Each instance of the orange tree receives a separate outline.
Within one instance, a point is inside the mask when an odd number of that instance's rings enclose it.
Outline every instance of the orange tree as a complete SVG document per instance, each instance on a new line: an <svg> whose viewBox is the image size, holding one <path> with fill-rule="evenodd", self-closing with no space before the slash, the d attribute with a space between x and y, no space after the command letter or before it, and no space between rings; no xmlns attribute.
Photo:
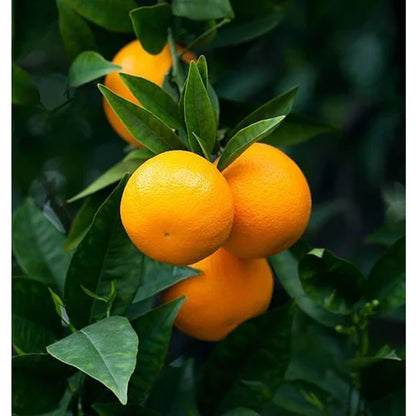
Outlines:
<svg viewBox="0 0 416 416"><path fill-rule="evenodd" d="M405 245L402 222L388 226L369 238L387 247L364 271L324 248L310 246L302 237L311 216L311 195L307 180L295 162L281 151L334 128L291 112L299 87L292 87L254 108L218 97L212 84L207 57L213 48L253 41L273 29L283 16L286 2L265 0L253 6L247 1L176 0L141 6L132 0L101 1L58 0L59 27L64 47L71 58L62 101L56 100L56 83L42 89L43 82L15 63L13 67L13 103L21 108L37 108L37 117L28 119L32 130L41 131L55 115L84 95L86 110L92 101L103 122L93 128L129 142L120 161L93 180L81 180L89 185L65 202L49 197L41 204L39 198L26 198L16 207L13 217L13 398L14 415L364 415L399 414L403 408L404 374L404 352L374 337L370 327L399 317L404 306L404 261ZM73 140L84 124L63 124L62 136ZM75 172L85 149L78 144L70 162ZM105 59L97 50L106 51L110 44L113 58ZM78 207L75 217L68 214L74 205ZM105 114L100 101L99 92L103 95ZM93 82L105 76L104 84Z"/></svg>

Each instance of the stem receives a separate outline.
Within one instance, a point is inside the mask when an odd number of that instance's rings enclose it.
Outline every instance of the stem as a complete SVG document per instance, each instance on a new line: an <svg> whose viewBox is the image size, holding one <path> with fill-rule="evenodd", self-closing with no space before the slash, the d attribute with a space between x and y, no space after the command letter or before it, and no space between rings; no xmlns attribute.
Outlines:
<svg viewBox="0 0 416 416"><path fill-rule="evenodd" d="M170 50L172 57L172 74L175 81L179 88L180 92L182 92L184 83L185 82L185 78L181 68L179 64L179 60L176 48L176 45L174 41L171 28L169 26L168 31L168 42Z"/></svg>
<svg viewBox="0 0 416 416"><path fill-rule="evenodd" d="M201 40L214 31L220 28L231 21L229 18L225 18L219 22L215 25L204 32L187 45L185 48L179 55L180 59L182 57L184 53L188 51Z"/></svg>

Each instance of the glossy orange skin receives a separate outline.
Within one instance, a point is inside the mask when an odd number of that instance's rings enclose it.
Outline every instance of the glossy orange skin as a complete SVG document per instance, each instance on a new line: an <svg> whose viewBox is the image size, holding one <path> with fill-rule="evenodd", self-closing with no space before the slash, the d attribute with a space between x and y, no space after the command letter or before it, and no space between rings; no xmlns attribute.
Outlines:
<svg viewBox="0 0 416 416"><path fill-rule="evenodd" d="M172 57L167 43L160 53L156 55L149 54L142 46L138 40L134 40L122 48L114 57L112 62L122 67L119 71L113 72L107 75L104 81L104 85L120 96L138 105L141 105L127 87L119 76L119 72L142 77L162 87L164 78L166 74L172 66ZM118 135L126 141L139 147L143 147L131 134L111 108L107 101L103 98L104 111L109 122ZM192 52L188 51L183 55L183 60L188 63L196 58ZM177 46L178 52L184 48Z"/></svg>
<svg viewBox="0 0 416 416"><path fill-rule="evenodd" d="M203 259L218 249L228 237L232 226L233 216L233 203L230 190L224 178L212 163L198 155L187 151L175 150L159 154L143 163L132 175L127 183L122 196L120 207L121 220L128 235L137 248L150 257L161 262L180 265L187 265Z"/></svg>
<svg viewBox="0 0 416 416"><path fill-rule="evenodd" d="M222 339L243 322L266 311L270 303L273 290L273 276L270 267L265 259L240 259L221 248L212 255L190 266L203 272L203 274L188 278L167 289L163 294L163 301L168 302L186 295L186 299L174 322L175 326L188 335L204 341L217 341Z"/></svg>
<svg viewBox="0 0 416 416"><path fill-rule="evenodd" d="M255 143L250 147L222 172L230 187L234 202L234 220L233 227L228 240L223 244L225 248L235 255L244 258L258 258L267 257L285 250L295 243L303 234L309 221L311 210L311 193L306 179L302 172L295 162L284 153L273 146L261 143Z"/></svg>

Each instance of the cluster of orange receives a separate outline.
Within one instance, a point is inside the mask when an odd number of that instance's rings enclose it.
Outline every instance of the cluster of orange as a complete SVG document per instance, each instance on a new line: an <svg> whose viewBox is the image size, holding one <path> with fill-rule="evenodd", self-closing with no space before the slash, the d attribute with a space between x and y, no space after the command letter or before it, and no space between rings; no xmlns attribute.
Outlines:
<svg viewBox="0 0 416 416"><path fill-rule="evenodd" d="M123 225L132 242L144 253L155 260L176 265L189 265L202 273L182 281L164 291L163 298L166 303L185 295L186 299L175 321L175 325L190 336L209 341L220 340L242 322L264 312L270 304L273 288L273 275L266 258L288 248L301 237L309 221L311 206L311 197L308 183L296 163L281 151L269 145L257 143L251 146L221 173L211 162L194 153L177 150L162 153L148 160L133 173L125 187L120 206L120 212ZM121 50L112 61L122 66L122 71L143 77L161 86L165 72L171 67L171 57L167 47L158 55L149 55L135 40ZM116 72L106 77L106 85L115 92L134 102L138 103L119 78ZM124 139L137 143L108 107L105 103L106 113L111 124Z"/></svg>

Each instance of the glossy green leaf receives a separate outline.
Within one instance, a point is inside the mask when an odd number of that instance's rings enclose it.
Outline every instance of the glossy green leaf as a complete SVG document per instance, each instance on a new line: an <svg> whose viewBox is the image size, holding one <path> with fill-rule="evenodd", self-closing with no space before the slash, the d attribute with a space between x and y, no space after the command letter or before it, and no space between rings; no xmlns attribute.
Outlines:
<svg viewBox="0 0 416 416"><path fill-rule="evenodd" d="M311 118L296 114L288 114L285 120L279 128L279 130L274 132L265 138L264 142L275 146L289 146L301 143L311 139L319 135L334 132L336 129L326 124Z"/></svg>
<svg viewBox="0 0 416 416"><path fill-rule="evenodd" d="M253 7L253 3L249 0L231 0L231 4L235 14L235 19L218 31L218 35L213 42L213 47L222 47L246 42L262 35L274 29L280 22L284 14L284 8L275 2L268 0L260 0L256 2L255 7Z"/></svg>
<svg viewBox="0 0 416 416"><path fill-rule="evenodd" d="M401 237L405 234L405 230L406 226L405 220L400 220L385 225L375 231L367 236L364 241L368 244L373 244L388 247L394 243Z"/></svg>
<svg viewBox="0 0 416 416"><path fill-rule="evenodd" d="M368 288L366 296L370 300L377 299L380 303L376 310L378 313L384 313L402 306L405 302L405 237L402 237L387 250L374 266L369 275L368 280Z"/></svg>
<svg viewBox="0 0 416 416"><path fill-rule="evenodd" d="M138 357L138 363L130 382L129 391L130 403L141 404L146 400L153 385L164 364L165 359L170 339L173 322L185 299L184 297L161 306L151 311L145 315L131 322L132 326L137 333L140 340L140 351Z"/></svg>
<svg viewBox="0 0 416 416"><path fill-rule="evenodd" d="M70 203L95 193L118 181L126 175L132 173L143 163L155 154L146 149L139 149L131 152L120 162L110 168L95 180L85 189L66 202Z"/></svg>
<svg viewBox="0 0 416 416"><path fill-rule="evenodd" d="M227 17L233 19L234 14L229 0L172 0L172 13L177 16L186 17L193 20L204 20L217 19Z"/></svg>
<svg viewBox="0 0 416 416"><path fill-rule="evenodd" d="M143 6L130 11L130 16L135 34L138 39L145 50L151 54L159 54L167 43L167 33L171 18L171 11L169 3L161 3L151 6Z"/></svg>
<svg viewBox="0 0 416 416"><path fill-rule="evenodd" d="M219 122L220 110L220 106L218 97L212 85L208 82L208 87L207 89L208 93L211 103L212 107L213 107L216 118L217 124L217 126Z"/></svg>
<svg viewBox="0 0 416 416"><path fill-rule="evenodd" d="M199 72L205 88L208 88L208 70L207 61L204 55L200 55L196 64L197 68Z"/></svg>
<svg viewBox="0 0 416 416"><path fill-rule="evenodd" d="M158 262L146 256L144 258L144 266L143 275L133 302L139 302L152 296L162 291L184 279L189 277L198 275L200 272L189 267L171 265Z"/></svg>
<svg viewBox="0 0 416 416"><path fill-rule="evenodd" d="M103 384L115 394L122 404L127 404L127 389L130 378L136 365L136 357L138 349L138 337L126 318L119 316L112 316L88 326L47 347L47 351L55 358L82 371Z"/></svg>
<svg viewBox="0 0 416 416"><path fill-rule="evenodd" d="M69 70L68 83L70 87L78 87L101 77L112 72L119 70L121 66L115 64L103 58L99 53L92 51L84 51L79 54L72 63Z"/></svg>
<svg viewBox="0 0 416 416"><path fill-rule="evenodd" d="M286 250L268 259L278 279L290 297L293 298L300 309L313 319L325 326L335 327L336 325L345 323L343 317L332 313L325 309L325 308L308 297L303 288L299 277L298 270L299 259L302 255L298 257L290 250Z"/></svg>
<svg viewBox="0 0 416 416"><path fill-rule="evenodd" d="M45 347L59 338L62 331L61 321L58 315L56 314L54 305L47 287L42 283L31 279L23 278L14 278L12 281L12 341L14 348L20 352L27 353L46 352Z"/></svg>
<svg viewBox="0 0 416 416"><path fill-rule="evenodd" d="M166 151L176 149L186 149L178 137L168 126L155 116L148 111L117 95L103 85L98 84L98 87L112 108L126 127L135 138L137 140L151 151L156 154Z"/></svg>
<svg viewBox="0 0 416 416"><path fill-rule="evenodd" d="M182 416L185 414L196 416L200 415L196 404L195 389L197 383L195 379L194 368L194 359L189 358L180 365L176 363L163 368L145 404L152 409L154 409L164 416Z"/></svg>
<svg viewBox="0 0 416 416"><path fill-rule="evenodd" d="M239 327L218 344L206 362L202 376L199 393L199 401L201 408L206 409L207 414L215 414L222 411L230 410L238 406L260 411L272 398L275 391L282 382L290 359L292 317L295 305L291 304L282 308L274 309L259 317L248 321Z"/></svg>
<svg viewBox="0 0 416 416"><path fill-rule="evenodd" d="M95 37L86 20L82 18L79 14L74 11L71 5L71 0L57 0L56 3L58 8L59 26L61 35L66 51L71 57L75 57L84 50L95 50L96 46Z"/></svg>
<svg viewBox="0 0 416 416"><path fill-rule="evenodd" d="M120 73L120 77L134 95L144 107L156 116L170 127L178 130L184 127L179 115L177 103L172 99L168 93L152 82L144 78L133 76L128 74Z"/></svg>
<svg viewBox="0 0 416 416"><path fill-rule="evenodd" d="M198 153L200 146L194 137L192 133L194 133L203 140L204 153L211 154L215 144L216 138L216 117L207 91L196 64L191 62L184 92L184 99L183 103L184 109L184 116L188 134L188 139L192 150Z"/></svg>
<svg viewBox="0 0 416 416"><path fill-rule="evenodd" d="M76 248L85 235L92 221L95 214L99 207L102 203L104 199L104 191L99 193L95 193L85 200L75 217L73 221L67 237L66 242L64 248L67 250L71 250Z"/></svg>
<svg viewBox="0 0 416 416"><path fill-rule="evenodd" d="M299 275L305 292L316 302L331 312L347 315L351 312L355 303L364 295L366 284L365 278L355 265L342 259L337 257L329 251L324 249L314 249L301 259L299 266Z"/></svg>
<svg viewBox="0 0 416 416"><path fill-rule="evenodd" d="M284 120L285 116L277 117L259 121L241 129L231 138L225 147L217 166L220 171L224 170L228 166L235 160L249 147L254 143L260 140L268 134L280 124Z"/></svg>
<svg viewBox="0 0 416 416"><path fill-rule="evenodd" d="M25 71L15 64L13 62L12 67L12 104L34 106L40 103L40 97L39 92L29 73Z"/></svg>
<svg viewBox="0 0 416 416"><path fill-rule="evenodd" d="M71 0L71 4L75 11L88 20L108 30L116 32L132 32L133 30L129 16L129 12L138 6L137 5L134 0Z"/></svg>
<svg viewBox="0 0 416 416"><path fill-rule="evenodd" d="M125 232L121 223L119 211L120 202L126 179L125 177L98 210L88 231L74 253L68 272L65 288L65 295L64 302L72 324L77 328L81 328L86 325L105 316L106 312L106 303L89 297L83 290L81 285L102 297L107 296L110 292L112 280L116 281L117 296L112 307L112 314L122 314L128 307L133 299L141 280L143 256L131 242Z"/></svg>
<svg viewBox="0 0 416 416"><path fill-rule="evenodd" d="M43 413L54 409L59 403L65 392L67 384L66 379L74 370L56 361L50 355L46 354L29 354L13 357L12 362L12 408L15 413L21 415L32 415L38 413Z"/></svg>
<svg viewBox="0 0 416 416"><path fill-rule="evenodd" d="M41 281L58 289L62 293L65 282L65 278L69 263L71 258L71 254L63 250L65 240L65 236L59 231L55 227L44 215L31 199L27 199L14 213L12 226L13 228L12 240L13 252L20 266L28 277Z"/></svg>
<svg viewBox="0 0 416 416"><path fill-rule="evenodd" d="M294 87L267 102L261 106L256 109L245 117L233 128L227 132L227 136L231 137L237 133L241 129L261 120L278 117L278 116L287 115L291 111L295 97L297 93L299 87Z"/></svg>

